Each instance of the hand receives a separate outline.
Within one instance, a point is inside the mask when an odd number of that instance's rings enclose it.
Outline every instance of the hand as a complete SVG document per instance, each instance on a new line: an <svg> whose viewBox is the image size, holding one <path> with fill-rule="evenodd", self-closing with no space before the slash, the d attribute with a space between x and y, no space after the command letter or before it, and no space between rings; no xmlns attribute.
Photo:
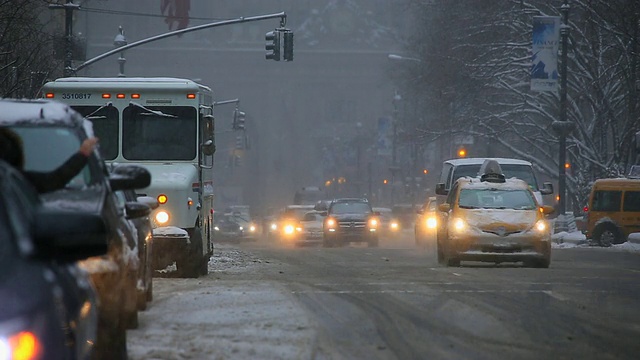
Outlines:
<svg viewBox="0 0 640 360"><path fill-rule="evenodd" d="M99 139L96 137L92 137L84 140L79 150L80 153L87 157L93 152L97 144Z"/></svg>

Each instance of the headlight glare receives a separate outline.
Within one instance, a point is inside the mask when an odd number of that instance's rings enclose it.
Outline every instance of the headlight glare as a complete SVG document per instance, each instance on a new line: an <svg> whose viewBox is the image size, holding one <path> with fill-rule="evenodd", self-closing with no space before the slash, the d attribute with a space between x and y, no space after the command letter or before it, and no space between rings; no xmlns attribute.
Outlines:
<svg viewBox="0 0 640 360"><path fill-rule="evenodd" d="M534 226L537 231L541 232L545 232L547 229L547 225L546 221L542 220L538 220Z"/></svg>
<svg viewBox="0 0 640 360"><path fill-rule="evenodd" d="M426 221L426 227L429 229L435 229L437 226L437 219L434 217L428 217Z"/></svg>
<svg viewBox="0 0 640 360"><path fill-rule="evenodd" d="M156 213L155 218L156 222L161 225L162 225L166 224L169 220L169 214L165 211L160 211Z"/></svg>
<svg viewBox="0 0 640 360"><path fill-rule="evenodd" d="M466 230L467 226L466 222L463 219L459 218L454 218L452 224L453 222L453 228L458 232L462 232Z"/></svg>

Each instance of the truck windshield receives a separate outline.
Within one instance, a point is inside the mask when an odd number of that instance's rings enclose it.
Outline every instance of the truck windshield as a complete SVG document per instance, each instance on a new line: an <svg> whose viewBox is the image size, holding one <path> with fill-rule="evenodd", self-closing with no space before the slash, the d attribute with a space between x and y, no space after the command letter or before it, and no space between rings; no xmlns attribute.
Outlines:
<svg viewBox="0 0 640 360"><path fill-rule="evenodd" d="M123 133L122 154L126 159L142 161L147 160L192 160L196 158L197 140L197 112L195 108L186 106L150 106L144 107L133 104L123 110Z"/></svg>
<svg viewBox="0 0 640 360"><path fill-rule="evenodd" d="M84 117L91 121L93 125L94 134L99 138L100 148L100 152L105 160L114 160L118 155L119 123L119 115L118 110L113 106L104 105L100 106L72 106L72 108L80 113Z"/></svg>

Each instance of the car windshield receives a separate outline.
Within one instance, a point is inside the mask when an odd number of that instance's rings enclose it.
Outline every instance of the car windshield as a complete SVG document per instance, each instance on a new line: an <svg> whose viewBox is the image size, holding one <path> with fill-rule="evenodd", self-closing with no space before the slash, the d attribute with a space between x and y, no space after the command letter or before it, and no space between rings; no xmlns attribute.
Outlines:
<svg viewBox="0 0 640 360"><path fill-rule="evenodd" d="M62 127L12 127L21 138L23 143L25 162L25 170L40 172L50 172L57 168L66 161L74 154L77 153L81 143L79 136L70 128ZM80 187L92 183L91 173L89 168L86 165L83 170L71 180L67 186L74 187Z"/></svg>
<svg viewBox="0 0 640 360"><path fill-rule="evenodd" d="M479 208L494 209L536 210L536 204L530 192L525 190L508 190L486 189L461 189L459 197L458 204L460 208L474 209Z"/></svg>
<svg viewBox="0 0 640 360"><path fill-rule="evenodd" d="M500 164L500 167L506 179L514 177L526 181L534 191L538 189L537 182L531 166L526 164ZM472 164L468 165L460 165L455 168L453 176L453 183L458 179L462 177L477 177L481 167L481 164Z"/></svg>
<svg viewBox="0 0 640 360"><path fill-rule="evenodd" d="M197 112L195 108L183 106L154 106L144 107L136 105L130 105L123 112L123 131L122 155L129 160L194 160L197 154Z"/></svg>
<svg viewBox="0 0 640 360"><path fill-rule="evenodd" d="M331 214L338 214L361 213L367 213L365 214L371 213L371 208L367 203L359 202L336 202L331 207Z"/></svg>

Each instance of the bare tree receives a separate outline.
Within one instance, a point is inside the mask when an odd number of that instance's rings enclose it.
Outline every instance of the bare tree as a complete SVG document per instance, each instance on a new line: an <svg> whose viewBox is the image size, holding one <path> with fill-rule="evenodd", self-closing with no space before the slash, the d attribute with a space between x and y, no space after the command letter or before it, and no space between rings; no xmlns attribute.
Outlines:
<svg viewBox="0 0 640 360"><path fill-rule="evenodd" d="M430 127L421 129L428 141L453 132L465 133L474 136L476 153L483 151L486 156L493 156L493 148L533 162L539 171L551 178L557 177L558 161L557 137L550 126L559 116L559 92L530 92L531 43L532 17L540 15L559 15L561 2L511 0L499 2L487 2L468 0L426 2L417 0L406 0L416 9L415 14L425 14L420 28L408 41L408 48L420 51L425 60L419 70L407 73L403 84L424 95L423 112L439 109L439 114L447 114L449 120L435 119ZM640 128L638 97L636 86L640 64L639 50L640 0L571 0L570 39L568 69L568 119L577 126L567 139L568 159L571 163L567 179L568 190L576 207L585 202L591 182L597 177L620 176L634 160L633 136ZM444 104L438 100L438 94L452 88L456 96L450 96ZM483 150L478 144L488 144Z"/></svg>
<svg viewBox="0 0 640 360"><path fill-rule="evenodd" d="M47 4L40 0L0 0L0 96L5 97L31 98L36 97L41 86L46 79L54 70L60 68L60 64L54 59L52 48L53 39L47 30L47 23L43 20L49 18Z"/></svg>

